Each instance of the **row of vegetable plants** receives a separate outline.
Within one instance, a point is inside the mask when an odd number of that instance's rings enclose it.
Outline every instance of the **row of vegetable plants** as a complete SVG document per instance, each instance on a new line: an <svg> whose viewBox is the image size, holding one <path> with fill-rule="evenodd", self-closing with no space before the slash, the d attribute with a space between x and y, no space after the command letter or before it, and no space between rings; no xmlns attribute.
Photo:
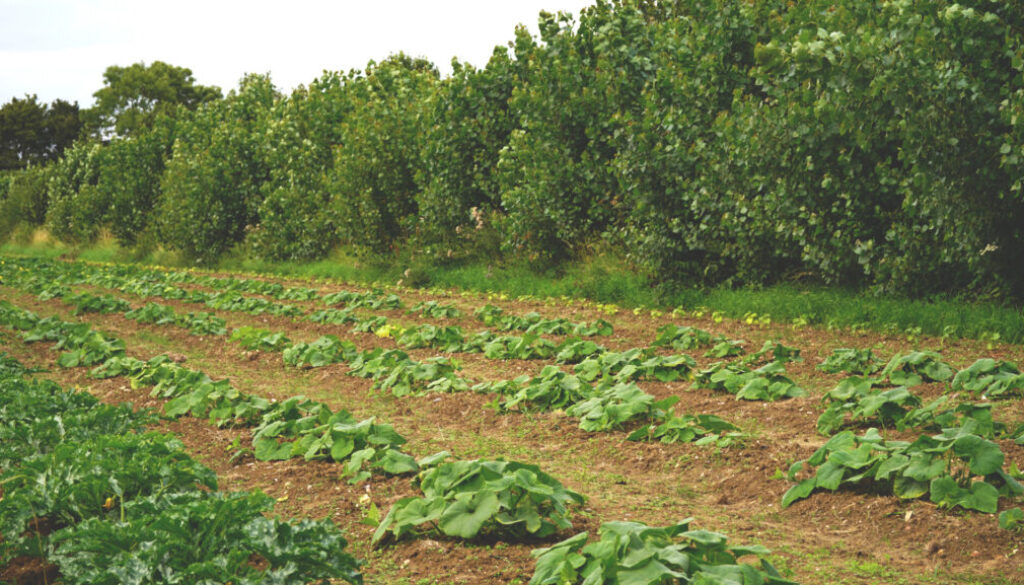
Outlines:
<svg viewBox="0 0 1024 585"><path fill-rule="evenodd" d="M566 489L535 466L505 461L460 461L440 462L448 456L444 453L420 461L426 469L419 474L416 482L424 495L400 500L380 522L373 541L377 543L411 533L437 532L463 538L472 538L482 533L518 538L527 535L546 537L571 526L566 516L568 505L582 503L582 496ZM768 552L758 547L726 547L724 536L702 531L678 531L674 542L663 542L651 552L651 560L670 551L694 557L683 574L667 569L665 575L689 575L695 577L730 574L743 577L742 583L785 583L764 559L760 570L745 564L737 564L738 558L751 553L762 555ZM311 425L309 410L315 410L320 418L326 416L333 432L352 422L351 418L340 422L322 406L297 398L281 403L292 417L279 410L272 418L265 413L253 436L274 441L267 458L297 455L302 449L307 457L327 450L333 455L352 449L348 442L332 440L295 440L296 445L286 448L274 435L284 429ZM140 383L149 375L149 382L157 381L153 391L174 394L175 378L201 378L200 384L212 385L208 378L159 358L144 363L125 357L122 346L111 351L109 357L92 374L98 376L134 372L133 385ZM551 582L549 571L539 569L551 563L551 554L562 555L570 548L578 547L583 555L589 552L578 535L555 546L556 552L538 551L538 568L532 583L565 583L564 576ZM603 551L601 562L610 576L631 574L636 562L621 551ZM33 321L31 314L5 304L2 321L13 326ZM384 471L413 472L418 468L405 469L393 455L381 466ZM368 460L374 451L368 456L364 448L349 461ZM709 546L721 552L714 559L704 558ZM239 393L234 395L236 400L259 404ZM224 411L233 413L232 421L238 421L239 409ZM616 523L602 525L602 534ZM184 412L168 404L172 412ZM293 416L305 410L308 416ZM361 426L373 429L373 422ZM656 562L650 568L662 567ZM713 534L712 542L704 542ZM357 474L355 480L366 478Z"/></svg>
<svg viewBox="0 0 1024 585"><path fill-rule="evenodd" d="M176 437L144 430L156 418L151 411L101 404L94 396L30 376L32 371L6 354L0 354L0 483L3 487L0 510L0 564L34 558L54 566L64 584L98 584L210 582L306 584L312 581L339 579L355 584L362 583L360 563L346 551L347 543L340 530L330 521L285 521L269 516L275 500L259 492L219 492L215 473L189 457ZM54 570L44 566L39 571L48 575Z"/></svg>
<svg viewBox="0 0 1024 585"><path fill-rule="evenodd" d="M824 397L827 405L818 424L824 435L843 427L846 414L861 425L877 419L880 424L897 426L901 430L916 428L938 430L955 428L986 441L998 432L1002 437L1021 438L1020 430L1013 434L991 419L990 409L984 405L962 404L955 408L939 408L946 401L942 399L925 407L910 409L897 421L891 413L898 407L920 401L906 389L920 383L952 380L953 390L967 389L985 397L1016 393L1024 386L1024 378L1014 364L984 359L954 375L954 370L933 351L894 356L886 366L866 350L838 350L820 366L826 371L839 372L846 368L863 374L880 372L888 389L873 391L877 381L848 379ZM734 430L705 415L704 433L693 431L695 417L676 417L665 410L670 404L655 402L653 398L635 387L606 376L598 387L580 383L555 366L525 379L477 385L479 389L496 390L504 394L498 405L507 410L529 407L542 409L561 408L581 418L581 426L590 430L620 429L625 422L647 417L654 420L630 435L672 440L671 432L683 429L684 435L721 440L711 429L721 432ZM784 362L799 358L799 350L768 343L759 351L731 364L719 363L689 376L702 386L732 391L740 397L766 399L799 395L803 392L784 376ZM736 342L688 327L668 326L659 331L652 347L692 348L709 347L707 356L726 356L742 354L742 347ZM379 320L371 320L366 329L402 340L404 335L410 346L441 345L455 351L457 331L430 325L401 329ZM808 489L809 480L804 480L786 495L784 502L788 505L819 487L835 489L829 479ZM382 351L370 359L372 373L389 360L397 364L403 356ZM1000 477L992 481L1008 496L1016 496L1017 485ZM477 312L482 321L499 312L486 307ZM938 482L932 499L940 499L948 482ZM469 384L451 384L449 375L443 389L464 389ZM959 476L958 488L970 490L969 481ZM820 465L820 455L807 460L810 467ZM884 488L889 475L873 477ZM753 369L768 354L775 359ZM596 362L584 360L586 370L596 368ZM795 480L800 470L794 468L789 477ZM438 371L427 367L427 379ZM924 495L912 491L896 493L916 496ZM993 507L988 497L984 509ZM330 344L329 338L314 343ZM1006 476L1014 481L1012 469Z"/></svg>

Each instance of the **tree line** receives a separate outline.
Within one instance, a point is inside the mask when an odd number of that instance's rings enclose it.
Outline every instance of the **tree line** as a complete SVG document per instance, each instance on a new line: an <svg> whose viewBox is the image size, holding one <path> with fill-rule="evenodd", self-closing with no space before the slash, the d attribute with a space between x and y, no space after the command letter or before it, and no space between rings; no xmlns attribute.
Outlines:
<svg viewBox="0 0 1024 585"><path fill-rule="evenodd" d="M3 175L0 190L7 234L19 224L44 225L61 240L86 243L106 227L124 246L164 247L204 264L231 250L273 260L317 260L339 246L385 262L398 256L449 262L502 256L550 266L594 253L619 254L657 282L757 284L799 279L920 296L945 293L1024 298L1024 5L1006 1L889 1L601 0L578 16L541 13L538 36L522 28L480 68L455 61L451 75L441 77L432 63L400 54L370 64L362 71L330 72L286 95L267 76L250 75L225 96L186 77L162 96L141 95L148 68L109 71L84 133L56 162Z"/></svg>

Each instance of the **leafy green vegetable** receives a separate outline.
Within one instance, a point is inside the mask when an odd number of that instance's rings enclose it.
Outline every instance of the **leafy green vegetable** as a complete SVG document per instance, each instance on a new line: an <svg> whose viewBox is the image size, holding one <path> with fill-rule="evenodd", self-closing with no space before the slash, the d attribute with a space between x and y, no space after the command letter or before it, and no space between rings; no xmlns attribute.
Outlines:
<svg viewBox="0 0 1024 585"><path fill-rule="evenodd" d="M449 318L459 318L461 315L461 311L453 305L449 304L442 304L436 301L433 300L429 301L424 301L414 304L407 312L407 314L419 312L423 317L440 319Z"/></svg>
<svg viewBox="0 0 1024 585"><path fill-rule="evenodd" d="M761 546L728 546L726 536L718 533L689 529L691 520L687 519L678 524L662 527L652 527L636 522L611 522L600 525L598 542L587 544L588 532L583 532L548 548L534 550L532 554L538 561L529 585L584 585L591 584L626 585L654 585L664 583L684 583L754 585L780 585L788 583L764 557L770 552ZM760 568L739 562L740 558L750 555L761 557Z"/></svg>
<svg viewBox="0 0 1024 585"><path fill-rule="evenodd" d="M848 431L843 431L833 436L807 460L794 463L788 473L792 482L805 465L815 469L815 474L801 481L787 491L782 500L784 507L810 495L814 489L838 490L843 484L854 485L867 482L907 500L929 495L932 501L943 507L959 507L990 513L996 512L999 497L1014 497L1024 493L1024 488L1002 468L1005 457L998 445L974 433L976 422L967 418L963 427L946 429L936 436L922 435L912 443L884 440L874 428L859 437Z"/></svg>
<svg viewBox="0 0 1024 585"><path fill-rule="evenodd" d="M533 465L506 461L470 460L445 463L421 474L419 484L424 496L404 498L395 503L379 524L372 539L376 545L390 535L397 539L416 532L419 525L430 524L424 532L437 532L464 539L472 539L482 534L503 538L520 539L527 536L545 537L572 526L567 517L569 505L581 505L584 500L582 496L565 488L556 480Z"/></svg>
<svg viewBox="0 0 1024 585"><path fill-rule="evenodd" d="M75 306L74 313L76 315L89 312L106 313L122 312L127 311L131 308L128 302L108 294L100 295L94 295L90 293L84 292L79 294L64 296L65 301Z"/></svg>
<svg viewBox="0 0 1024 585"><path fill-rule="evenodd" d="M967 368L958 372L952 381L951 388L955 391L965 390L975 394L980 394L985 398L1001 398L1008 394L1024 394L1024 375L1014 363L986 358L978 360Z"/></svg>
<svg viewBox="0 0 1024 585"><path fill-rule="evenodd" d="M807 394L785 375L785 366L777 362L770 362L753 371L743 364L733 364L717 363L699 372L696 378L699 387L718 390L723 390L736 395L737 399L774 401L779 399L802 396Z"/></svg>
<svg viewBox="0 0 1024 585"><path fill-rule="evenodd" d="M336 363L354 360L358 353L355 344L350 341L343 341L333 335L325 335L310 343L303 342L294 344L284 349L282 356L285 364L297 367L321 367Z"/></svg>
<svg viewBox="0 0 1024 585"><path fill-rule="evenodd" d="M125 504L120 519L112 521L94 518L56 532L51 538L54 548L50 560L58 565L66 583L88 585L120 585L124 583L216 583L304 585L313 580L336 578L354 584L362 584L358 562L345 551L347 544L339 529L329 520L285 522L263 516L272 509L273 500L262 493L229 493L192 491L184 493L152 496Z"/></svg>
<svg viewBox="0 0 1024 585"><path fill-rule="evenodd" d="M243 326L233 330L229 340L240 344L243 348L251 350L268 351L276 352L283 351L286 346L290 344L290 340L281 332L274 333L268 330L256 327L248 326Z"/></svg>
<svg viewBox="0 0 1024 585"><path fill-rule="evenodd" d="M882 369L883 364L870 349L860 349L840 348L833 351L817 368L826 373L838 373L843 372L865 376L870 375Z"/></svg>
<svg viewBox="0 0 1024 585"><path fill-rule="evenodd" d="M81 442L65 442L55 445L51 452L24 459L19 466L0 473L0 482L4 487L4 497L0 501L0 529L6 538L0 545L1 558L9 558L8 554L37 554L41 547L32 543L43 536L27 531L36 522L45 519L50 527L59 528L106 514L112 501L120 503L153 494L196 490L199 484L216 490L216 479L213 472L188 457L183 451L182 443L173 437L155 434L96 435Z"/></svg>
<svg viewBox="0 0 1024 585"><path fill-rule="evenodd" d="M954 374L952 367L942 361L942 356L936 352L926 351L918 351L907 354L898 354L893 357L880 374L883 378L887 378L892 385L909 387L918 385L924 382L944 382L952 378Z"/></svg>
<svg viewBox="0 0 1024 585"><path fill-rule="evenodd" d="M714 345L714 339L711 334L703 330L688 326L680 326L669 324L658 329L656 337L651 347L671 347L677 350L695 349L701 347L709 347Z"/></svg>

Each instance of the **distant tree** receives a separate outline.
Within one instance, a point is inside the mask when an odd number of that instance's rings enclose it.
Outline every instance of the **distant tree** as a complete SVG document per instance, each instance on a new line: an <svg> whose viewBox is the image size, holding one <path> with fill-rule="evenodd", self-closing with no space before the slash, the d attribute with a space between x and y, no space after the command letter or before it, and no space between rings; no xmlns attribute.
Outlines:
<svg viewBox="0 0 1024 585"><path fill-rule="evenodd" d="M142 129L151 127L158 112L171 112L179 104L192 111L202 103L222 98L221 90L217 87L197 85L190 69L171 65L156 60L149 66L141 62L126 67L109 66L104 73L104 87L94 93L96 104L83 112L83 119L91 133L101 136L117 135L130 136Z"/></svg>
<svg viewBox="0 0 1024 585"><path fill-rule="evenodd" d="M55 160L62 156L65 149L71 145L80 135L83 125L80 114L80 109L77 102L71 103L58 99L51 103L46 113L45 135L47 140L47 159Z"/></svg>
<svg viewBox="0 0 1024 585"><path fill-rule="evenodd" d="M44 103L40 103L35 95L26 95L24 99L14 98L0 108L0 170L20 169L32 164L39 164L58 159L63 152L79 135L81 127L78 104L56 99L49 107Z"/></svg>

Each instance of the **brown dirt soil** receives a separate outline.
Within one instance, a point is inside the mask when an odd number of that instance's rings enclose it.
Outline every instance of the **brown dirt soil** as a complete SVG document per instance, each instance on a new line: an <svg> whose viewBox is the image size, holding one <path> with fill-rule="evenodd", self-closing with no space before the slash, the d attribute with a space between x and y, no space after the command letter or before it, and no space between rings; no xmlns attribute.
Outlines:
<svg viewBox="0 0 1024 585"><path fill-rule="evenodd" d="M484 328L471 315L472 309L490 302L515 315L531 311L578 321L606 318L616 326L615 336L596 340L613 350L647 346L663 323L687 324L744 341L749 352L771 339L802 349L806 362L788 365L789 376L809 392L806 397L770 403L737 401L730 395L698 389L686 382L639 384L657 397L678 396L677 412L715 414L741 427L750 437L728 448L626 442L624 432L589 433L577 428L577 421L561 413L499 413L488 405L492 397L469 393L397 398L370 389L371 381L346 376L344 364L309 370L286 369L277 353L247 352L223 338L193 336L179 327L141 325L118 314L73 316L59 300L43 302L4 286L1 297L40 314L85 321L126 341L129 354L144 359L160 353L181 354L189 367L205 371L214 378L228 377L242 391L279 399L301 394L362 417L376 416L409 439L409 451L419 456L446 449L461 458L502 457L534 463L589 499L574 518L574 529L595 532L603 521L634 520L660 526L693 516L695 527L724 532L734 544L760 543L773 550L772 563L801 583L1024 583L1022 536L998 529L995 515L944 511L924 500L911 501L865 492L816 493L784 510L778 502L791 484L779 476L795 461L807 458L825 440L814 431L822 397L842 376L823 374L814 367L836 347L870 347L882 358L915 348L940 349L949 363L962 368L980 357L995 357L1024 364L1024 347L1000 345L989 351L982 342L921 339L807 328L763 327L727 320L637 316L623 311L611 317L578 302L567 307L539 301L489 301L479 296L433 295L407 290L398 291L407 305L430 298L455 303L465 312L462 318L429 322L460 325L468 333ZM330 517L346 530L354 553L366 560L367 583L526 583L533 572L530 550L545 543L461 542L438 537L411 539L375 551L368 546L373 528L363 523L371 501L383 514L396 499L416 493L409 479L376 477L361 486L347 483L334 464L314 461L258 462L248 455L232 461L236 439L244 445L249 435L245 429L218 429L204 420L185 418L157 425L181 436L192 454L218 472L222 489L260 489L278 499L277 513L287 517ZM45 366L59 383L87 388L103 400L159 408L161 403L121 379L97 381L84 368L61 370L55 366L56 353L43 344L25 345L11 335L1 338L5 349L31 365ZM284 318L215 311L233 327L252 325L283 332L295 341L308 341L328 333L353 341L359 348L396 347L393 340L349 332L349 326L325 326ZM477 354L457 354L465 375L477 380L497 380L538 372L546 361L491 361ZM1019 399L996 403L995 418L1020 423L1024 418ZM1002 441L1008 461L1024 468L1024 447ZM927 399L941 395L944 386L935 383L914 389ZM209 310L206 306L152 299L181 311ZM426 320L400 311L380 311L392 319L410 323ZM408 352L417 360L437 354L430 349ZM310 311L324 306L315 302L289 302ZM702 367L715 361L690 351ZM145 301L120 294L139 307Z"/></svg>

